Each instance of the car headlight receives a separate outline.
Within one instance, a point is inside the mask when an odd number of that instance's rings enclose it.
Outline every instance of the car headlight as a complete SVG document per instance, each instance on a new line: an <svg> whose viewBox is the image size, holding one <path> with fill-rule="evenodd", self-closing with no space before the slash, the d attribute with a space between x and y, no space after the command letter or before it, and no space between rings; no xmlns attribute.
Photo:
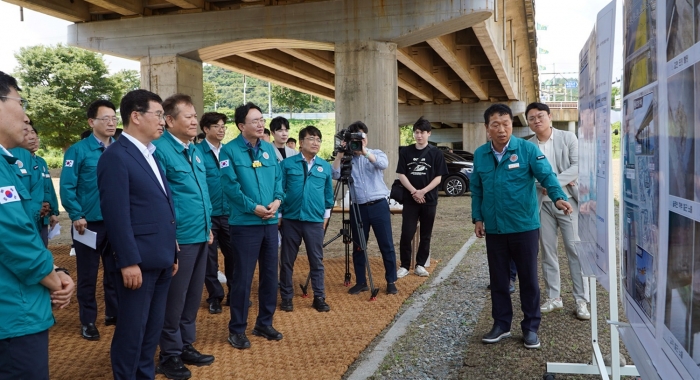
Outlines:
<svg viewBox="0 0 700 380"><path fill-rule="evenodd" d="M473 172L473 168L464 168L460 169L460 171L462 174L468 175L472 173Z"/></svg>

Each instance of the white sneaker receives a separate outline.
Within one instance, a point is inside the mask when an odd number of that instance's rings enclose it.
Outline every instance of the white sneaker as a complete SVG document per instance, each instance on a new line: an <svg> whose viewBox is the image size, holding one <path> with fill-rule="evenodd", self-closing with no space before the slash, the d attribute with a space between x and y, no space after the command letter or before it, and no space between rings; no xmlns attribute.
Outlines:
<svg viewBox="0 0 700 380"><path fill-rule="evenodd" d="M556 298L552 299L548 298L544 304L540 307L541 313L548 313L554 310L563 308L563 303L561 298Z"/></svg>
<svg viewBox="0 0 700 380"><path fill-rule="evenodd" d="M577 299L576 317L581 320L589 320L590 318L590 314L588 310L587 309L587 304L585 300L582 299L578 300Z"/></svg>
<svg viewBox="0 0 700 380"><path fill-rule="evenodd" d="M409 273L408 269L401 267L397 270L397 278L402 278L409 274Z"/></svg>
<svg viewBox="0 0 700 380"><path fill-rule="evenodd" d="M429 272L422 266L420 265L416 265L414 273L419 276L422 277L427 277L429 276Z"/></svg>

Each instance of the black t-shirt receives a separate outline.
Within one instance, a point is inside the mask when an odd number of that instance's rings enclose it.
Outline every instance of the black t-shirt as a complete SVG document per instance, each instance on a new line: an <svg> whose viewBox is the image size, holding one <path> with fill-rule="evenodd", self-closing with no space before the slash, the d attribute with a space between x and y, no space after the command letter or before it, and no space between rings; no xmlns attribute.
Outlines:
<svg viewBox="0 0 700 380"><path fill-rule="evenodd" d="M280 152L283 159L287 158L286 157L286 152L285 147L281 147L283 148L277 148L279 152Z"/></svg>
<svg viewBox="0 0 700 380"><path fill-rule="evenodd" d="M425 188L435 177L448 175L448 170L444 160L444 156L440 150L430 146L425 147L424 149L429 149L418 162L419 155L423 154L423 149L419 150L414 144L401 149L399 153L399 160L396 172L399 174L404 174L412 185L417 189ZM433 205L437 204L438 194L437 186L425 195L426 205ZM407 202L415 202L407 189L404 198Z"/></svg>

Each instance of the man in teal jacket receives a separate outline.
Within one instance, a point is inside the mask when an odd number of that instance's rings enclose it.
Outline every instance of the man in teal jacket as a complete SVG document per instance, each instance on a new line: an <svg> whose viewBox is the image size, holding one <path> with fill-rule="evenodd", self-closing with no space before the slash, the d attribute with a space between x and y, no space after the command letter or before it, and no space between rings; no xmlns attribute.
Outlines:
<svg viewBox="0 0 700 380"><path fill-rule="evenodd" d="M101 211L97 180L97 164L104 151L114 141L112 137L115 132L117 121L114 105L110 101L100 99L93 102L88 106L87 113L88 123L93 131L91 135L71 146L64 155L64 163L60 178L60 192L61 202L73 223L74 232L83 235L86 229L97 233L95 249L74 239L78 280L77 294L82 338L93 341L101 338L95 323L97 316L97 303L95 297L100 258L104 269L103 282L105 301L105 325L116 325L117 305L117 296L113 281L113 275L116 269L105 266L105 255L111 251Z"/></svg>
<svg viewBox="0 0 700 380"><path fill-rule="evenodd" d="M48 340L48 329L55 323L51 309L52 305L62 308L68 305L74 285L64 269L55 270L52 254L43 246L34 221L27 213L22 204L32 201L30 194L15 171L17 159L7 150L21 145L29 129L23 107L27 102L18 94L19 88L15 79L0 71L0 157L0 233L3 237L0 241L0 303L2 309L0 316L0 379L49 379Z"/></svg>
<svg viewBox="0 0 700 380"><path fill-rule="evenodd" d="M35 226L39 232L39 225L44 197L44 180L37 159L30 151L36 142L36 135L33 131L31 125L29 121L27 134L21 145L8 150L16 158L15 167L15 171L25 187L30 193L33 202L28 202L25 206L26 211L35 222Z"/></svg>
<svg viewBox="0 0 700 380"><path fill-rule="evenodd" d="M301 153L287 158L280 163L283 176L282 186L287 200L282 209L282 221L281 228L282 240L280 278L281 310L286 311L293 311L292 299L294 295L292 281L294 265L302 239L304 240L310 267L311 282L314 295L312 306L319 312L326 312L331 309L325 301L323 250L324 224L329 217L334 204L332 176L332 168L329 163L317 156L321 143L322 134L315 126L308 126L299 131L299 138Z"/></svg>
<svg viewBox="0 0 700 380"><path fill-rule="evenodd" d="M474 154L474 171L471 178L470 187L472 194L472 215L477 238L486 237L487 254L489 266L491 288L493 329L482 338L483 343L494 343L511 336L510 330L513 313L509 290L509 275L511 258L515 263L520 281L520 297L524 318L521 324L524 346L531 349L541 347L537 333L541 318L539 306L540 294L537 273L537 259L540 221L535 184L535 178L547 191L549 196L558 208L570 215L572 210L545 155L533 144L512 135L512 110L503 104L493 104L484 113L485 126L491 141L478 148Z"/></svg>
<svg viewBox="0 0 700 380"><path fill-rule="evenodd" d="M164 374L170 379L187 379L191 377L191 373L185 364L200 366L209 365L215 360L214 356L202 354L193 347L196 337L196 319L202 295L207 262L207 242L211 243L211 217L212 209L206 179L206 171L201 154L190 141L197 135L198 118L190 96L182 94L174 94L162 103L167 129L159 139L153 142L156 147L155 155L161 164L171 190L175 208L176 226L176 236L179 248L178 259L178 273L173 277L167 297L164 323L160 338L160 357L156 372Z"/></svg>
<svg viewBox="0 0 700 380"><path fill-rule="evenodd" d="M35 147L31 149L31 151L38 163L44 182L44 199L42 212L43 216L39 223L40 234L45 246L48 247L48 233L58 222L58 216L60 215L57 196L47 163L42 157L35 154L40 145L40 139L35 128L32 126L37 137Z"/></svg>
<svg viewBox="0 0 700 380"><path fill-rule="evenodd" d="M223 114L214 112L208 112L203 115L200 121L200 125L206 137L197 146L203 160L206 171L207 185L212 206L211 227L214 242L208 246L207 265L204 283L208 293L207 303L211 314L217 314L222 312L221 301L226 297L228 305L228 299L218 278L218 248L221 248L224 259L224 271L227 281L228 293L230 294L233 268L230 237L228 224L229 212L228 202L225 198L221 184L221 177L219 161L220 151L223 146L221 142L225 136L227 116Z"/></svg>
<svg viewBox="0 0 700 380"><path fill-rule="evenodd" d="M225 145L221 152L220 165L222 172L222 185L230 207L229 225L233 252L234 269L230 303L229 344L238 349L250 348L250 342L245 333L247 327L248 309L248 302L255 266L259 263L259 313L252 333L270 340L280 340L284 337L271 326L276 306L278 283L277 275L278 261L278 246L277 211L284 199L282 187L282 176L273 145L262 140L266 123L259 108L251 102L237 108L235 112L235 122L241 133L238 137Z"/></svg>

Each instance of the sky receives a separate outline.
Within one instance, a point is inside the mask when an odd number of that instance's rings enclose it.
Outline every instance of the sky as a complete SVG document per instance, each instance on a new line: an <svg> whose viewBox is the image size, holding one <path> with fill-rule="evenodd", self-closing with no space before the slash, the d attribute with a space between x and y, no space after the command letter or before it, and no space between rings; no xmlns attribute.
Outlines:
<svg viewBox="0 0 700 380"><path fill-rule="evenodd" d="M535 0L535 12L536 22L547 26L547 31L537 30L538 47L547 50L550 54L538 54L538 63L547 69L540 72L540 79L549 79L554 71L561 73L575 73L564 75L568 77L577 77L579 53L593 28L598 12L610 2L609 0ZM0 71L13 72L17 64L14 55L22 47L41 44L52 45L59 43L66 43L66 27L69 22L29 10L24 9L24 22L20 21L19 7L5 2L0 2L0 24L5 32L0 35ZM615 53L616 61L613 71L613 80L622 76L622 0L617 1L617 31L615 41ZM112 73L122 69L130 69L139 70L139 62L106 55L105 59Z"/></svg>

